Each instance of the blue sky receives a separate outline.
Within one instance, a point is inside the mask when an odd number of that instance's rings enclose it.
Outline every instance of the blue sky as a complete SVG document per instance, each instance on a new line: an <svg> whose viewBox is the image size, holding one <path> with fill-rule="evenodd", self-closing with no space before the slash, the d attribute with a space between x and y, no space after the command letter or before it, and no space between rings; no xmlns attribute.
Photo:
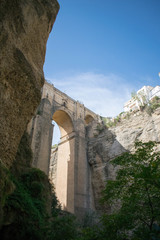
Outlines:
<svg viewBox="0 0 160 240"><path fill-rule="evenodd" d="M115 116L123 110L123 105L125 101L129 100L132 90L137 90L145 85L149 85L153 86L160 85L160 79L158 75L160 71L160 0L59 0L60 8L55 24L48 40L47 47L46 58L44 68L45 78L51 81L58 88L76 100L83 102L85 106L103 116Z"/></svg>

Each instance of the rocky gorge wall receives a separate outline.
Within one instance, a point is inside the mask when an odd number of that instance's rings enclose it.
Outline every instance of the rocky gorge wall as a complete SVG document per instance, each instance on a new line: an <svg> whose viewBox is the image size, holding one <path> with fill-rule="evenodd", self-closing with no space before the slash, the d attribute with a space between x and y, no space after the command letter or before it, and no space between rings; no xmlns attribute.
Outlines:
<svg viewBox="0 0 160 240"><path fill-rule="evenodd" d="M110 163L110 161L121 154L126 151L134 152L134 143L136 140L144 142L153 141L158 142L159 149L160 151L160 107L150 116L145 111L143 112L139 111L135 114L131 114L129 118L123 119L114 127L106 128L103 125L99 126L94 126L90 127L87 144L88 152L88 160L91 167L92 176L91 178L92 182L94 199L95 203L95 210L102 211L99 201L101 197L101 193L104 188L106 183L108 179L114 179L116 171Z"/></svg>
<svg viewBox="0 0 160 240"><path fill-rule="evenodd" d="M43 66L45 58L46 46L47 40L59 9L59 5L57 0L0 0L0 187L0 230L3 225L6 225L5 221L9 220L4 213L5 204L7 197L15 191L16 191L16 187L10 176L12 173L17 178L17 171L23 169L31 170L31 166L22 159L18 161L15 154L23 154L25 151L21 148L21 153L19 153L18 147L21 139L30 120L39 104L41 97L41 89L44 83L44 79ZM16 175L12 169L11 169L16 164ZM29 155L27 150L26 155Z"/></svg>
<svg viewBox="0 0 160 240"><path fill-rule="evenodd" d="M45 58L46 47L46 43L60 6L56 0L30 0L26 1L22 0L0 0L0 47L1 51L0 56L0 130L0 151L1 155L0 158L3 163L10 167L14 159L20 140L29 121L33 115L40 101L41 95L41 89L44 83L44 79L43 66Z"/></svg>

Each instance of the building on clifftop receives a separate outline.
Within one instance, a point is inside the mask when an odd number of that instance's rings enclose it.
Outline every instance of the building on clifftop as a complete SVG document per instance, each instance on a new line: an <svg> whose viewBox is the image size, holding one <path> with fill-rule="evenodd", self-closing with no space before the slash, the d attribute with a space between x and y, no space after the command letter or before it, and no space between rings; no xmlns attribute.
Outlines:
<svg viewBox="0 0 160 240"><path fill-rule="evenodd" d="M152 101L153 98L157 96L158 97L160 97L160 86L153 87L149 86L143 86L142 88L137 91L131 99L124 104L124 112L128 112L136 110L140 110L140 107L145 105L146 104L150 101Z"/></svg>

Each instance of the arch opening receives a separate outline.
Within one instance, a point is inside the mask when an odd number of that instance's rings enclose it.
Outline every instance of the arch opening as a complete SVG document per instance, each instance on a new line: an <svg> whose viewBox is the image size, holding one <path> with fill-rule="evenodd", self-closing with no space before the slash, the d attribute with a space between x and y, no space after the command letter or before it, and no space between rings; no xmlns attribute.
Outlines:
<svg viewBox="0 0 160 240"><path fill-rule="evenodd" d="M53 133L52 142L52 148L57 146L60 142L60 137L61 135L59 127L57 123L53 120L52 119L52 124L54 129Z"/></svg>
<svg viewBox="0 0 160 240"><path fill-rule="evenodd" d="M94 120L94 118L90 115L86 115L85 120L85 124L87 125L93 122Z"/></svg>
<svg viewBox="0 0 160 240"><path fill-rule="evenodd" d="M60 141L58 145L54 149L53 147L51 151L50 166L50 177L53 183L54 183L56 194L60 202L63 209L68 211L74 213L74 158L74 146L75 142L74 135L74 130L72 121L70 116L65 111L61 110L57 110L53 115L52 119L56 122L59 128L60 132ZM53 132L53 139L54 137L54 130Z"/></svg>
<svg viewBox="0 0 160 240"><path fill-rule="evenodd" d="M61 139L60 137L61 141L62 141L64 137L72 133L73 131L73 124L71 119L69 115L65 111L61 110L57 110L53 115L53 119L57 124L59 127L61 135Z"/></svg>

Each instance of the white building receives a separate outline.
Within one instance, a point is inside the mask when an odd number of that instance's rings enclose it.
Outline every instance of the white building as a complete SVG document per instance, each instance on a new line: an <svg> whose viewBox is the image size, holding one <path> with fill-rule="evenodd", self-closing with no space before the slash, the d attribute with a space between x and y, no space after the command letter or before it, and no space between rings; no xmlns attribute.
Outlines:
<svg viewBox="0 0 160 240"><path fill-rule="evenodd" d="M160 86L157 86L155 87L150 91L149 100L151 100L156 96L160 98Z"/></svg>
<svg viewBox="0 0 160 240"><path fill-rule="evenodd" d="M124 104L124 112L126 112L133 111L138 109L138 101L133 98L131 99Z"/></svg>
<svg viewBox="0 0 160 240"><path fill-rule="evenodd" d="M143 86L142 88L138 90L135 96L136 97L133 97L128 101L124 104L124 112L132 111L137 110L139 110L141 105L142 106L143 106L151 100L156 96L160 97L160 86L153 87L149 86Z"/></svg>

